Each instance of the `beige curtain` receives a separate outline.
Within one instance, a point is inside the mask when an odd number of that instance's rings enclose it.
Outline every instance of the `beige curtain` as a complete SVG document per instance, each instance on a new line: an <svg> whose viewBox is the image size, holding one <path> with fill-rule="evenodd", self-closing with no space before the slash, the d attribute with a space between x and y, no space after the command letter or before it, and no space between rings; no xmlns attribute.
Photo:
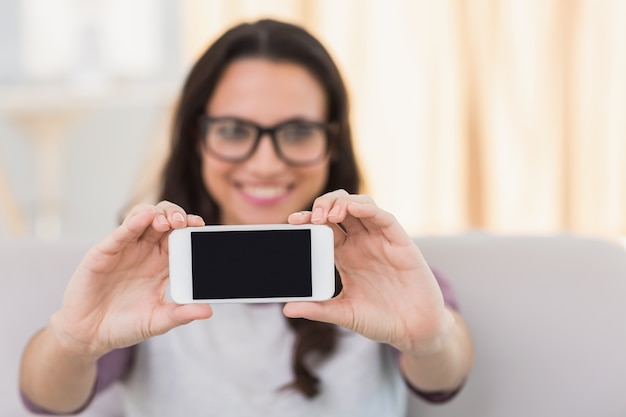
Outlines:
<svg viewBox="0 0 626 417"><path fill-rule="evenodd" d="M620 0L391 0L261 0L191 0L180 3L185 57L189 64L213 38L235 22L267 16L290 20L305 25L328 46L346 76L351 94L358 151L366 173L368 190L380 205L394 213L412 234L451 233L477 229L500 233L545 233L570 232L607 236L626 235L626 1Z"/></svg>

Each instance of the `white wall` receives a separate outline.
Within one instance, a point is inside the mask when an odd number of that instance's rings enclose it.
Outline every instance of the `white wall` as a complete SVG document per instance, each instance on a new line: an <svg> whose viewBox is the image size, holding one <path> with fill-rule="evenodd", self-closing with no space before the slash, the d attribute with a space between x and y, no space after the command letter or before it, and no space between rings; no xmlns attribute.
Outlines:
<svg viewBox="0 0 626 417"><path fill-rule="evenodd" d="M0 5L0 237L33 237L42 239L75 238L99 239L117 223L119 212L131 196L140 170L150 156L155 142L164 138L165 120L187 67L181 58L179 4L174 0L137 0L130 3L120 0L74 2L70 0L1 0Z"/></svg>

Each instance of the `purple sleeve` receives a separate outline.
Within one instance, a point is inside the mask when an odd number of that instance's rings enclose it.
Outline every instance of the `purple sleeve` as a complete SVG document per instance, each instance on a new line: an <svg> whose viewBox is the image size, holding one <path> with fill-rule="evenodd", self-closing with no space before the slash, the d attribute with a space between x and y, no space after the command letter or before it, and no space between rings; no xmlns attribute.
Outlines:
<svg viewBox="0 0 626 417"><path fill-rule="evenodd" d="M98 373L96 382L95 393L96 394L104 390L115 382L122 379L128 372L132 364L135 352L135 346L114 350L100 358L98 362Z"/></svg>
<svg viewBox="0 0 626 417"><path fill-rule="evenodd" d="M411 392L425 401L431 403L441 403L449 401L453 398L460 392L464 385L464 383L452 390L448 391L425 392L420 390L409 383L405 377L405 382L411 391ZM450 308L459 311L458 302L452 287L448 281L440 275L437 271L433 270L433 271L443 295L445 305Z"/></svg>
<svg viewBox="0 0 626 417"><path fill-rule="evenodd" d="M90 398L82 407L71 414L78 414L88 407L94 397L99 393L103 391L108 387L125 376L131 366L135 350L134 346L111 351L100 358L97 363L97 377L93 392ZM25 396L23 392L20 392L23 403L27 410L36 414L59 415L42 408L36 405Z"/></svg>

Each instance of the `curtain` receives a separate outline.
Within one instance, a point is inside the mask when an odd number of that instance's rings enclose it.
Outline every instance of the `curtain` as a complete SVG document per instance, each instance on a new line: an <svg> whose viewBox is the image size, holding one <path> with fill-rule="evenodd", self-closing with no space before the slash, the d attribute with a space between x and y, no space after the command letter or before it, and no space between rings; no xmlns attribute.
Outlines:
<svg viewBox="0 0 626 417"><path fill-rule="evenodd" d="M180 42L181 57L170 57L187 69L204 48L228 27L241 21L270 16L304 25L326 45L342 70L349 88L357 152L365 174L367 191L380 206L393 213L411 234L441 234L477 230L501 233L546 233L569 232L618 237L626 234L626 0L188 0L176 3L178 14L166 13L161 18L170 28L174 19L181 32L178 37L167 42ZM142 191L149 190L165 150L165 126L155 126L155 151L147 153L146 169L137 184ZM4 213L16 211L4 203ZM5 199L9 188L3 187Z"/></svg>
<svg viewBox="0 0 626 417"><path fill-rule="evenodd" d="M213 37L235 22L267 16L287 19L306 26L328 46L343 71L350 89L358 153L366 175L367 189L382 207L394 213L412 234L457 232L477 229L502 233L544 233L569 232L608 236L625 235L626 223L626 0L453 0L434 2L425 0L303 1L198 1L185 3L183 16L188 57L190 62Z"/></svg>

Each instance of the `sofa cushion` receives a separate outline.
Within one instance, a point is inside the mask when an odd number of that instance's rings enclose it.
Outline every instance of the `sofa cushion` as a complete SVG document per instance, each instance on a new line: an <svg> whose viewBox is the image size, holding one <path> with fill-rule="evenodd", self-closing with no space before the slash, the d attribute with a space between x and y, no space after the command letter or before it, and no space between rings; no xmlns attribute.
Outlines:
<svg viewBox="0 0 626 417"><path fill-rule="evenodd" d="M554 236L496 236L478 233L459 236L420 238L416 240L428 262L450 280L456 290L461 310L472 331L476 352L475 368L464 389L455 400L445 406L434 406L415 401L411 403L412 415L423 417L447 416L513 417L544 416L593 417L626 415L625 375L626 369L626 254L621 246L605 241L568 235Z"/></svg>

